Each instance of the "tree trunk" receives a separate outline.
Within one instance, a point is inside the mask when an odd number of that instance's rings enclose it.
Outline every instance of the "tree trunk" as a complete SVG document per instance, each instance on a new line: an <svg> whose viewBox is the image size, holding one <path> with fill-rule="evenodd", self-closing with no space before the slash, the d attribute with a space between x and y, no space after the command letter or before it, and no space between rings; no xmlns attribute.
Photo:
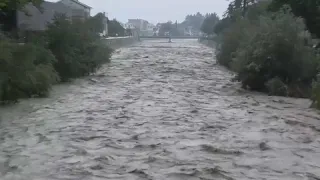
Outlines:
<svg viewBox="0 0 320 180"><path fill-rule="evenodd" d="M246 13L248 4L247 0L243 0L243 7L242 16L244 17Z"/></svg>

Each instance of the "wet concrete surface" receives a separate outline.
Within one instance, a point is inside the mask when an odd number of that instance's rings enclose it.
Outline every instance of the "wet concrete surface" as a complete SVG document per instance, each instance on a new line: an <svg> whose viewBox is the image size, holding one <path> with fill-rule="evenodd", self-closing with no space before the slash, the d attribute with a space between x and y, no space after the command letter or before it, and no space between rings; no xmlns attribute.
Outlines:
<svg viewBox="0 0 320 180"><path fill-rule="evenodd" d="M103 180L107 179L132 180L238 180L315 180L320 179L320 116L317 110L309 109L310 101L303 99L273 97L241 90L239 84L231 81L233 74L215 63L211 48L198 44L196 40L176 40L172 43L166 43L166 40L149 40L116 51L111 64L105 66L94 75L67 84L54 87L51 98L26 100L16 105L0 109L1 116L0 131L0 180Z"/></svg>

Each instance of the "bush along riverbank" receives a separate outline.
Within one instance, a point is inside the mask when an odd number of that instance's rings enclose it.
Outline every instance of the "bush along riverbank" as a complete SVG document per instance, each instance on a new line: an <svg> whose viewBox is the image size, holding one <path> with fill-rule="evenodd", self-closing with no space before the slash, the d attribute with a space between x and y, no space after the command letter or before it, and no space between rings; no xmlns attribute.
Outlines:
<svg viewBox="0 0 320 180"><path fill-rule="evenodd" d="M19 44L14 40L1 35L0 40L0 100L1 104L5 104L15 102L20 98L41 97L47 96L52 86L57 83L69 81L71 79L88 75L96 70L103 64L109 62L112 54L112 50L101 42L100 38L96 32L92 31L87 22L80 21L71 23L63 16L56 16L53 23L49 25L47 30L40 36L36 36L29 42L23 45Z"/></svg>
<svg viewBox="0 0 320 180"><path fill-rule="evenodd" d="M319 65L320 60L318 51L315 47L314 39L319 37L315 34L309 32L310 27L305 24L307 16L298 17L292 9L293 4L280 4L281 0L267 1L256 3L250 3L244 0L236 0L231 2L224 18L217 23L214 30L217 35L216 56L218 63L236 72L236 79L242 83L243 88L267 93L270 95L295 97L300 98L311 98L313 102L314 107L320 108L320 86ZM320 18L319 8L316 15ZM280 8L274 8L276 3Z"/></svg>

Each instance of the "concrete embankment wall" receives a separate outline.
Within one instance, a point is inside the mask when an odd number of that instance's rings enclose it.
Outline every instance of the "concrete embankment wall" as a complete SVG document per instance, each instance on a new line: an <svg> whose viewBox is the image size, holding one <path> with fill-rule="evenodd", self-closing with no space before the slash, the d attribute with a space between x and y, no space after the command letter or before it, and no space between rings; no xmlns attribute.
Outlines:
<svg viewBox="0 0 320 180"><path fill-rule="evenodd" d="M138 38L134 37L130 37L132 36L128 37L111 37L103 39L104 42L110 47L114 49L120 48L125 46L130 45L136 42L138 42Z"/></svg>

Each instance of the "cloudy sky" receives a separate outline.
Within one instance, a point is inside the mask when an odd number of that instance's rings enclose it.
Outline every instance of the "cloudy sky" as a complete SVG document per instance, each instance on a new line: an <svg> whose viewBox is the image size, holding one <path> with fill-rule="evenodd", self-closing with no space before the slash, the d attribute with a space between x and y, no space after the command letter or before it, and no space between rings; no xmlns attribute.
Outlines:
<svg viewBox="0 0 320 180"><path fill-rule="evenodd" d="M220 17L226 9L228 4L228 0L79 0L82 2L92 7L92 16L98 12L104 12L108 13L109 18L115 18L120 21L124 23L130 18L139 18L147 20L153 23L161 22L165 22L169 20L181 22L187 14L199 12L204 13L211 13L216 12ZM56 0L48 0L51 1L58 1Z"/></svg>

